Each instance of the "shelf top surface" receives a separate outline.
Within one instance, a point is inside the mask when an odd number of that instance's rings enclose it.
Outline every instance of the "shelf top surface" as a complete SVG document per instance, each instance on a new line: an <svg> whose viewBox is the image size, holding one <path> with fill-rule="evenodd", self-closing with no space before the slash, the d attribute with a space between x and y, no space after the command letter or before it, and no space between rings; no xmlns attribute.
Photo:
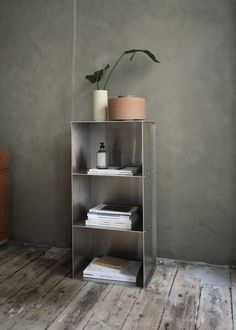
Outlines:
<svg viewBox="0 0 236 330"><path fill-rule="evenodd" d="M121 178L125 177L126 179L126 177L131 178L144 178L145 176L140 173L139 174L131 175L119 175L97 174L92 174L92 175L87 173L87 171L81 171L79 172L72 172L72 175L79 176L84 176L95 177L93 176L99 177L97 176L102 177L123 177Z"/></svg>
<svg viewBox="0 0 236 330"><path fill-rule="evenodd" d="M116 123L120 124L127 123L151 123L155 124L155 121L141 120L124 120L122 121L71 121L71 124L99 124L104 123L102 124Z"/></svg>
<svg viewBox="0 0 236 330"><path fill-rule="evenodd" d="M128 233L133 233L140 234L140 235L144 233L140 224L137 224L134 228L129 230L129 229L111 227L101 226L97 226L93 225L89 226L85 225L85 221L81 221L74 224L73 225L74 228L84 228L87 230L96 230L113 231L120 231Z"/></svg>

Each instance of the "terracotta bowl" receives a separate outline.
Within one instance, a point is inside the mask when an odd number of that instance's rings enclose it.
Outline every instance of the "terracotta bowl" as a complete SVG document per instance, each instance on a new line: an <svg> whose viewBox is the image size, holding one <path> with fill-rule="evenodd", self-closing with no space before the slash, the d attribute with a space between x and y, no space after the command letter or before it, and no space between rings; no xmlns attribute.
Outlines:
<svg viewBox="0 0 236 330"><path fill-rule="evenodd" d="M144 98L128 95L126 96L119 96L115 98L109 99L108 104L109 120L142 120L146 119L146 111L145 100Z"/></svg>

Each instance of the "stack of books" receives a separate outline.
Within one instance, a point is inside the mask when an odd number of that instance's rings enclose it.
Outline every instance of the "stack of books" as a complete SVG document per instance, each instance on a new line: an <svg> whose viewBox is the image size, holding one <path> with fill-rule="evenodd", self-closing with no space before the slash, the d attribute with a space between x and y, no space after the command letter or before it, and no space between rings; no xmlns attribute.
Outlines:
<svg viewBox="0 0 236 330"><path fill-rule="evenodd" d="M130 283L136 283L138 274L141 266L141 262L137 261L122 259L109 256L104 256L100 258L94 258L87 267L83 270L83 279L98 279L103 280L120 281Z"/></svg>
<svg viewBox="0 0 236 330"><path fill-rule="evenodd" d="M106 227L118 229L125 229L132 230L137 223L139 219L138 206L118 205L104 204L100 204L95 207L88 210L90 211L87 214L86 226Z"/></svg>
<svg viewBox="0 0 236 330"><path fill-rule="evenodd" d="M106 169L104 169L92 168L88 170L88 174L91 175L106 175L125 176L131 176L136 174L140 172L140 170L141 170L139 166L130 166L126 167L109 167Z"/></svg>

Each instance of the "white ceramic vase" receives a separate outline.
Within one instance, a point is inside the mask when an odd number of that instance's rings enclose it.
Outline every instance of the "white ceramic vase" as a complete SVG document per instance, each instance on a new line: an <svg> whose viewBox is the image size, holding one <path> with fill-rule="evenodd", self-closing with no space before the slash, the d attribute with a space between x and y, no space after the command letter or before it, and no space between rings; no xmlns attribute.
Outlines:
<svg viewBox="0 0 236 330"><path fill-rule="evenodd" d="M108 91L106 90L94 90L93 93L93 117L94 121L106 121L107 119L108 98Z"/></svg>

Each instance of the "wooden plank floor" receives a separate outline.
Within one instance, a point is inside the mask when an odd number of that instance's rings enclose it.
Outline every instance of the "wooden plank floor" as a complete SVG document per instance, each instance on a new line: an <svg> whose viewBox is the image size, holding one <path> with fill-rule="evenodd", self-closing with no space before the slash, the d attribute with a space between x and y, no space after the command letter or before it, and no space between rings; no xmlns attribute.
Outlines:
<svg viewBox="0 0 236 330"><path fill-rule="evenodd" d="M32 330L43 329L65 330L76 329L122 329L126 330L135 329L177 329L185 330L198 329L209 330L213 329L224 330L236 330L236 270L225 267L218 267L207 265L199 265L195 274L191 264L175 261L159 261L153 277L147 289L110 285L71 279L71 256L69 251L57 249L50 249L16 243L12 243L0 248L0 329L28 329Z"/></svg>

